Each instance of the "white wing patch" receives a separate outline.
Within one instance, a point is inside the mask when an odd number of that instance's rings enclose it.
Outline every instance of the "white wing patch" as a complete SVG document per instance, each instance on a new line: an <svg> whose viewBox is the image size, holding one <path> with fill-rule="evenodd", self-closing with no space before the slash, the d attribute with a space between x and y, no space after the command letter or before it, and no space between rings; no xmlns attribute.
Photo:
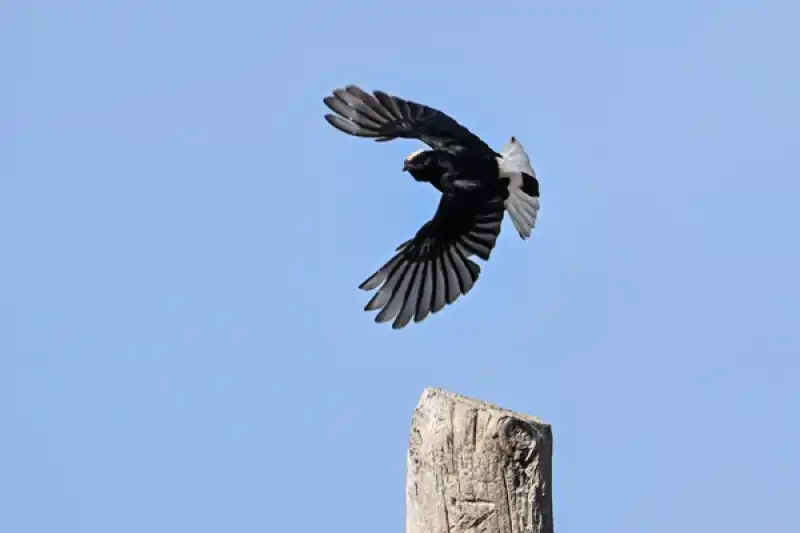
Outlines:
<svg viewBox="0 0 800 533"><path fill-rule="evenodd" d="M500 153L501 157L498 160L500 176L510 178L509 191L509 196L505 204L506 210L509 214L512 222L522 239L526 239L530 237L535 226L540 206L539 197L527 194L523 189L524 181L529 180L536 180L536 174L531 165L530 160L522 145L514 136L509 141Z"/></svg>

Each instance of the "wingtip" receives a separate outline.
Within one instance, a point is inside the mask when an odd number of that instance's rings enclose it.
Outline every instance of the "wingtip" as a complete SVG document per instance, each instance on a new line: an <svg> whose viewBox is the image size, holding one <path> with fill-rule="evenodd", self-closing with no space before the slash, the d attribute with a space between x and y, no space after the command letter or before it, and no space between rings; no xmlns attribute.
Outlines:
<svg viewBox="0 0 800 533"><path fill-rule="evenodd" d="M358 285L358 289L365 291L372 291L380 285L380 281L378 278L381 271L378 271L366 279Z"/></svg>
<svg viewBox="0 0 800 533"><path fill-rule="evenodd" d="M396 319L392 324L391 328L394 330L401 330L405 328L409 323L411 321L410 319L406 320L400 321Z"/></svg>
<svg viewBox="0 0 800 533"><path fill-rule="evenodd" d="M350 92L351 89L360 90L360 85L352 83L348 83L343 85L335 87L331 92L333 94L344 92Z"/></svg>

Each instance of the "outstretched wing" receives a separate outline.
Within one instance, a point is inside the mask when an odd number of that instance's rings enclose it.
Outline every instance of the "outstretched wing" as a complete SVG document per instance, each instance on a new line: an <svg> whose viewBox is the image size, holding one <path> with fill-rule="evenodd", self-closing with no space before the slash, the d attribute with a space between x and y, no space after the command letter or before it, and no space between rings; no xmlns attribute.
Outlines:
<svg viewBox="0 0 800 533"><path fill-rule="evenodd" d="M469 258L473 256L488 260L499 236L504 210L504 197L499 194L491 199L481 194L451 196L443 195L434 217L423 226L414 237L400 245L391 259L358 287L364 290L378 290L365 307L366 312L381 309L374 321L381 323L394 319L393 329L404 328L412 319L416 322L422 321L431 313L435 313L472 289L480 274L480 266Z"/></svg>
<svg viewBox="0 0 800 533"><path fill-rule="evenodd" d="M379 91L374 91L371 95L355 85L349 85L344 88L334 90L332 96L327 96L323 100L327 107L337 114L325 114L326 120L338 130L353 136L373 138L377 141L385 141L401 138L413 138L418 139L435 149L458 153L465 150L473 151L477 157L498 155L481 139L448 115L434 108Z"/></svg>

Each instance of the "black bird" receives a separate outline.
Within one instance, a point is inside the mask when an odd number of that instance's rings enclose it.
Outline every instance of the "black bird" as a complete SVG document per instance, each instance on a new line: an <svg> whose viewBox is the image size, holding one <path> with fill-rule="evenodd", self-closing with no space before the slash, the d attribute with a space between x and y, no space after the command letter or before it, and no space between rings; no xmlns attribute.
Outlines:
<svg viewBox="0 0 800 533"><path fill-rule="evenodd" d="M384 141L400 138L419 139L432 149L416 151L407 157L402 168L418 181L430 183L442 193L436 213L413 237L399 246L391 259L359 286L365 291L379 289L364 309L368 311L381 309L375 319L379 323L394 319L393 328L402 329L412 320L418 322L470 291L480 274L480 266L471 260L472 255L488 261L499 235L505 210L522 239L530 238L539 210L539 184L526 152L514 136L499 154L482 140L448 115L437 109L379 91L369 94L354 84L336 90L322 101L337 114L325 114L326 120L335 128L350 135Z"/></svg>

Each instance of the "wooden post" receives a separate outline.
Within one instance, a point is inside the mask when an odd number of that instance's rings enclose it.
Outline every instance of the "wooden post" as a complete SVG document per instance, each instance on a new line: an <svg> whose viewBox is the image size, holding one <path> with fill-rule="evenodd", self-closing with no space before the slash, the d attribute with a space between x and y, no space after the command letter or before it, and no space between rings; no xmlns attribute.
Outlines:
<svg viewBox="0 0 800 533"><path fill-rule="evenodd" d="M413 414L409 446L406 491L406 533L553 533L552 500L552 435L550 425L529 416L516 413L480 400L473 399L435 388L426 388Z"/></svg>

